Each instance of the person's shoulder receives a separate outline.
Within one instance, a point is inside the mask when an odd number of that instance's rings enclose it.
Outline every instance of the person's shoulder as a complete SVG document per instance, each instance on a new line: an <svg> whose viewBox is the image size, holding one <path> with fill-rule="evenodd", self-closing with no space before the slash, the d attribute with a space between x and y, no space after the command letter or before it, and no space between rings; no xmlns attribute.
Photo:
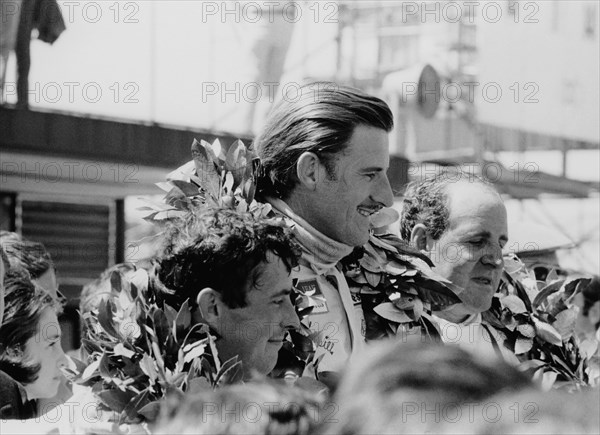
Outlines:
<svg viewBox="0 0 600 435"><path fill-rule="evenodd" d="M22 397L19 384L14 379L4 372L0 370L0 418L5 419L12 419L21 417L23 405L22 401Z"/></svg>
<svg viewBox="0 0 600 435"><path fill-rule="evenodd" d="M19 394L19 385L14 379L4 372L0 370L0 390L2 391L2 395L0 397L1 400L4 401L6 394L4 393L10 393L12 390L18 398Z"/></svg>

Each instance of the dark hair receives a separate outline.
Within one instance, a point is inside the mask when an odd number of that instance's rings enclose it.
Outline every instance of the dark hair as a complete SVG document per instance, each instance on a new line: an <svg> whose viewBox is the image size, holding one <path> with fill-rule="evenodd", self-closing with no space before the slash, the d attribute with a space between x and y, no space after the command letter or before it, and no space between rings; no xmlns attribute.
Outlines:
<svg viewBox="0 0 600 435"><path fill-rule="evenodd" d="M340 423L327 425L315 433L329 434L340 433L349 434L397 432L401 428L404 433L437 433L437 425L431 426L431 420L423 420L423 410L439 410L449 406L481 401L500 393L523 391L534 386L526 375L499 359L468 353L457 346L385 340L373 345L370 350L355 360L344 375L332 402L340 406L336 418ZM419 408L421 412L415 414L409 412L408 406Z"/></svg>
<svg viewBox="0 0 600 435"><path fill-rule="evenodd" d="M400 234L402 239L409 242L414 226L421 223L426 226L428 234L436 241L447 229L449 217L447 187L453 183L462 182L470 182L478 184L496 193L498 193L491 184L478 176L461 172L456 172L452 175L446 172L421 181L414 181L408 184L404 193L403 206L400 221Z"/></svg>
<svg viewBox="0 0 600 435"><path fill-rule="evenodd" d="M331 82L317 82L301 86L297 98L283 98L270 112L264 128L254 142L254 146L261 160L262 172L258 185L261 194L286 199L298 181L295 172L295 166L300 156L305 152L312 152L318 155L327 169L329 177L333 178L335 171L335 156L344 151L356 127L362 125L379 128L389 132L393 127L393 116L387 104L380 99L353 88L338 85Z"/></svg>
<svg viewBox="0 0 600 435"><path fill-rule="evenodd" d="M181 222L175 224L168 232L164 257L157 262L154 273L159 283L154 280L153 285L158 284L164 286L162 290L164 301L175 308L179 308L185 300L189 299L191 305L195 304L196 296L203 288L210 287L220 293L225 304L232 308L242 307L246 305L246 289L254 285L260 277L259 263L267 261L267 253L271 251L279 257L289 270L297 265L299 257L299 249L291 237L289 230L285 229L283 223L277 225L274 220L267 220L255 217L249 213L242 213L229 209L211 209L196 213L192 213Z"/></svg>
<svg viewBox="0 0 600 435"><path fill-rule="evenodd" d="M57 309L56 303L52 296L43 289L32 282L24 270L15 268L8 271L4 281L6 290L5 299L5 309L3 322L0 328L0 369L17 381L25 385L36 381L40 368L40 364L32 364L24 359L24 354L26 342L37 334L42 313L47 308Z"/></svg>
<svg viewBox="0 0 600 435"><path fill-rule="evenodd" d="M162 434L183 433L210 434L241 434L250 433L257 434L308 435L316 424L322 400L315 394L279 383L265 381L261 382L254 381L245 384L235 385L228 385L214 391L208 390L190 394L180 397L173 395L162 406L158 425L153 432ZM249 408L252 417L248 418L244 415Z"/></svg>
<svg viewBox="0 0 600 435"><path fill-rule="evenodd" d="M32 279L37 279L49 270L54 267L51 256L42 243L30 241L21 237L17 233L5 231L0 231L0 242L1 246L5 251L8 257L11 267L21 267L28 271Z"/></svg>

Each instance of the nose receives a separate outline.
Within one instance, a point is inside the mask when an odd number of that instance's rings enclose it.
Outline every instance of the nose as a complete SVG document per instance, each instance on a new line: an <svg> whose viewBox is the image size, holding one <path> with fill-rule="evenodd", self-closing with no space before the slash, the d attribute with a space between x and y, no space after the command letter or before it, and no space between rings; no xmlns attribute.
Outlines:
<svg viewBox="0 0 600 435"><path fill-rule="evenodd" d="M384 205L386 207L391 207L394 201L394 197L389 180L386 174L383 174L379 182L374 186L374 190L371 195L373 200Z"/></svg>
<svg viewBox="0 0 600 435"><path fill-rule="evenodd" d="M56 364L57 368L61 369L67 367L69 367L71 362L70 360L64 352L61 345L59 351L59 353Z"/></svg>
<svg viewBox="0 0 600 435"><path fill-rule="evenodd" d="M300 321L297 314L293 304L289 298L284 302L285 308L283 311L281 324L283 328L287 330L294 329L300 329Z"/></svg>
<svg viewBox="0 0 600 435"><path fill-rule="evenodd" d="M496 268L502 268L504 265L504 261L502 253L502 249L498 246L499 247L489 247L483 254L481 260L483 264L491 265Z"/></svg>

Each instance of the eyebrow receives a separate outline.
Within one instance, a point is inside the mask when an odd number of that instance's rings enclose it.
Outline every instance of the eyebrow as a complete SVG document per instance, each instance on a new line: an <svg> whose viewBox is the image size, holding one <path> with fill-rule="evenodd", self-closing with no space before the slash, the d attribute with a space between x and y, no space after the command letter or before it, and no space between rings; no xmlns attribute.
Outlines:
<svg viewBox="0 0 600 435"><path fill-rule="evenodd" d="M387 170L386 168L378 167L367 167L369 168L364 168L359 171L363 172L382 172Z"/></svg>
<svg viewBox="0 0 600 435"><path fill-rule="evenodd" d="M483 232L479 232L467 235L468 238L475 237L484 237L488 239L492 238L491 237L491 233L487 231L481 231ZM508 241L508 236L506 235L501 235L499 238L499 239L504 241Z"/></svg>
<svg viewBox="0 0 600 435"><path fill-rule="evenodd" d="M271 298L276 298L278 297L290 295L292 292L292 290L290 289L284 289L272 295Z"/></svg>
<svg viewBox="0 0 600 435"><path fill-rule="evenodd" d="M46 336L46 341L55 341L61 338L62 336L62 334L54 334L47 337Z"/></svg>

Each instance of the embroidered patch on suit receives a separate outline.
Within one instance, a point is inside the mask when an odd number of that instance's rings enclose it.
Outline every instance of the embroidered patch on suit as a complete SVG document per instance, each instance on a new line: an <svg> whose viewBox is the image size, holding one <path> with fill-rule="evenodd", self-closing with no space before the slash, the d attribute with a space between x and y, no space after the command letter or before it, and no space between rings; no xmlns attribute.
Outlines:
<svg viewBox="0 0 600 435"><path fill-rule="evenodd" d="M328 311L327 303L323 294L316 279L309 279L311 280L298 281L294 286L302 292L303 292L306 297L306 307L313 307L313 310L311 314L327 313Z"/></svg>

